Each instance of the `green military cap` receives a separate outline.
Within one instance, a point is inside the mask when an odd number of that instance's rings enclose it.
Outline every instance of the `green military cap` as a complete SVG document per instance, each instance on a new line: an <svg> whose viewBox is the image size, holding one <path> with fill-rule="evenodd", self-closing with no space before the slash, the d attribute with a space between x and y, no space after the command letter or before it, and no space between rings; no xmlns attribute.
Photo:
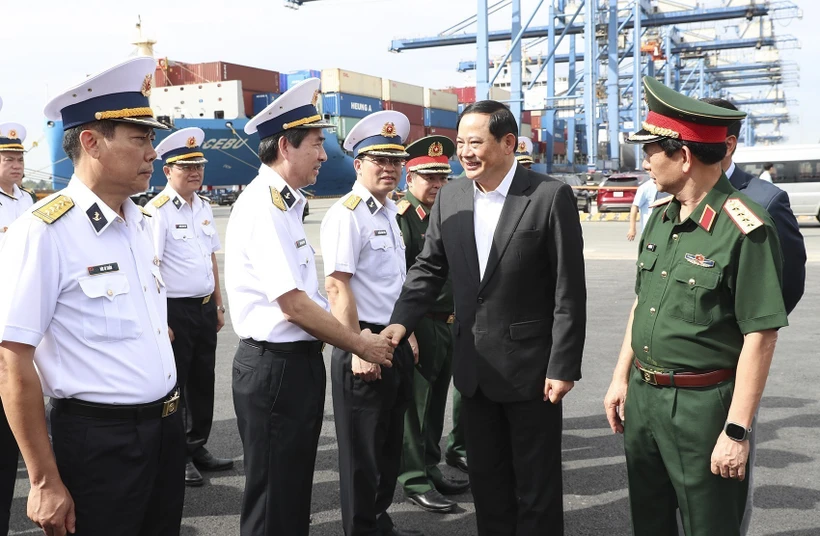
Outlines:
<svg viewBox="0 0 820 536"><path fill-rule="evenodd" d="M452 170L449 164L449 159L455 154L455 144L451 139L445 136L437 135L432 135L420 139L407 146L404 150L410 155L406 165L407 171L422 174L438 174L445 173L450 174Z"/></svg>
<svg viewBox="0 0 820 536"><path fill-rule="evenodd" d="M702 143L722 143L726 140L728 126L746 117L745 112L718 107L684 95L669 88L652 77L646 76L643 79L646 100L649 110L646 120L642 124L642 129L626 138L628 142L642 144L652 143L669 138Z"/></svg>

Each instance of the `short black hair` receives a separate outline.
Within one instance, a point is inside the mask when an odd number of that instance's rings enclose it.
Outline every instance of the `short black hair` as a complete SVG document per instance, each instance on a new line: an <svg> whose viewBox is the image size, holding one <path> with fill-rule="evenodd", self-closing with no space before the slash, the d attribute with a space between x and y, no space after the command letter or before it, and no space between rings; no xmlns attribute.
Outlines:
<svg viewBox="0 0 820 536"><path fill-rule="evenodd" d="M260 159L263 164L268 165L275 163L279 156L278 145L279 140L283 137L295 148L299 147L313 129L292 129L285 130L272 136L262 139L259 144L258 154Z"/></svg>
<svg viewBox="0 0 820 536"><path fill-rule="evenodd" d="M91 122L64 130L62 148L65 153L73 164L77 164L82 153L80 139L80 134L86 130L93 130L98 132L103 135L105 139L109 140L113 138L115 134L117 123L110 120L100 120Z"/></svg>
<svg viewBox="0 0 820 536"><path fill-rule="evenodd" d="M772 163L766 163L763 165L763 169L767 171L771 170L774 166L774 164Z"/></svg>
<svg viewBox="0 0 820 536"><path fill-rule="evenodd" d="M731 102L725 99L719 98L702 98L700 100L708 104L731 110L738 111L738 108ZM727 136L733 136L739 139L742 123L742 119L737 121L733 122L728 126Z"/></svg>
<svg viewBox="0 0 820 536"><path fill-rule="evenodd" d="M519 134L519 129L515 117L507 106L500 102L492 100L485 100L469 104L458 117L456 128L457 130L463 117L469 114L484 114L490 116L489 126L489 130L496 140L500 141L505 135L512 134L517 137Z"/></svg>
<svg viewBox="0 0 820 536"><path fill-rule="evenodd" d="M670 157L685 146L689 148L695 158L704 164L709 165L721 162L726 155L728 149L726 143L706 143L694 142L670 138L666 138L657 142L666 155Z"/></svg>

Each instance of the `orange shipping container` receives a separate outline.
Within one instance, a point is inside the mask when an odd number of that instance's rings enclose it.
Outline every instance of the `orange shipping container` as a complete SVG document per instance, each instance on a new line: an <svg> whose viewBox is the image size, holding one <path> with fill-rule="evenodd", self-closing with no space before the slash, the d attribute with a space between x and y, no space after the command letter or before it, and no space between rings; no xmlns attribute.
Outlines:
<svg viewBox="0 0 820 536"><path fill-rule="evenodd" d="M187 83L220 82L218 81L236 80L241 81L243 89L257 93L279 93L279 72L224 62L207 62L205 63L187 65L190 74L186 78L190 79Z"/></svg>

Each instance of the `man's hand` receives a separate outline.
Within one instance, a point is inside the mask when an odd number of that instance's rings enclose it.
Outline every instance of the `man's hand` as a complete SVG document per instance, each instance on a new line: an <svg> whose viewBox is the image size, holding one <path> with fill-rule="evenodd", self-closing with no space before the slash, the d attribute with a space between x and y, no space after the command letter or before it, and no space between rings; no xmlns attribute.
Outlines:
<svg viewBox="0 0 820 536"><path fill-rule="evenodd" d="M625 403L628 385L627 381L613 380L605 397L604 404L606 415L611 428L614 433L623 433L624 429L623 425L625 421Z"/></svg>
<svg viewBox="0 0 820 536"><path fill-rule="evenodd" d="M168 330L168 332L171 343L172 342L174 341L175 337L173 330L172 330L169 325Z"/></svg>
<svg viewBox="0 0 820 536"><path fill-rule="evenodd" d="M629 229L627 233L627 237L628 241L633 241L636 235L636 226L632 224L631 223Z"/></svg>
<svg viewBox="0 0 820 536"><path fill-rule="evenodd" d="M419 348L417 340L414 333L408 337L408 341L411 347L413 354L414 364L418 364L419 356Z"/></svg>
<svg viewBox="0 0 820 536"><path fill-rule="evenodd" d="M368 382L379 379L382 379L381 374L381 368L378 364L370 363L361 359L354 354L352 357L352 361L351 366L354 376L362 378L364 381Z"/></svg>
<svg viewBox="0 0 820 536"><path fill-rule="evenodd" d="M221 309L217 309L217 318L216 331L219 332L225 324L225 321L224 314Z"/></svg>
<svg viewBox="0 0 820 536"><path fill-rule="evenodd" d="M551 403L556 404L574 387L574 382L572 381L553 380L546 377L544 391L544 401L549 400Z"/></svg>
<svg viewBox="0 0 820 536"><path fill-rule="evenodd" d="M722 431L711 456L711 472L724 478L730 478L744 481L746 474L746 463L748 459L750 447L749 440L738 442L731 439Z"/></svg>
<svg viewBox="0 0 820 536"><path fill-rule="evenodd" d="M59 481L38 486L32 484L27 505L27 516L49 536L64 536L67 532L74 534L76 526L76 518L73 500L63 483Z"/></svg>
<svg viewBox="0 0 820 536"><path fill-rule="evenodd" d="M383 335L375 335L368 329L363 329L360 334L363 346L363 351L359 354L360 358L371 363L388 367L392 367L392 361L394 345L392 345L389 339Z"/></svg>
<svg viewBox="0 0 820 536"><path fill-rule="evenodd" d="M386 337L391 340L391 343L394 348L397 347L401 340L405 337L406 333L406 328L399 324L391 324L384 329L381 333L381 335Z"/></svg>

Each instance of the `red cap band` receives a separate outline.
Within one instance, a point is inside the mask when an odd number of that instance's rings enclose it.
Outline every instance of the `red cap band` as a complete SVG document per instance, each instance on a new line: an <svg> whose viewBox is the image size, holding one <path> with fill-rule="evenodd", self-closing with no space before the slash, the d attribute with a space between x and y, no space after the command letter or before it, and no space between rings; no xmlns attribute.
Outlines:
<svg viewBox="0 0 820 536"><path fill-rule="evenodd" d="M407 161L406 166L408 169L419 165L430 164L436 164L449 165L449 158L443 155L435 157L427 156L421 156Z"/></svg>
<svg viewBox="0 0 820 536"><path fill-rule="evenodd" d="M666 116L650 111L643 126L647 130L652 134L671 137L676 137L664 132L664 129L678 134L678 139L695 142L706 143L724 143L727 136L728 126L705 125Z"/></svg>

